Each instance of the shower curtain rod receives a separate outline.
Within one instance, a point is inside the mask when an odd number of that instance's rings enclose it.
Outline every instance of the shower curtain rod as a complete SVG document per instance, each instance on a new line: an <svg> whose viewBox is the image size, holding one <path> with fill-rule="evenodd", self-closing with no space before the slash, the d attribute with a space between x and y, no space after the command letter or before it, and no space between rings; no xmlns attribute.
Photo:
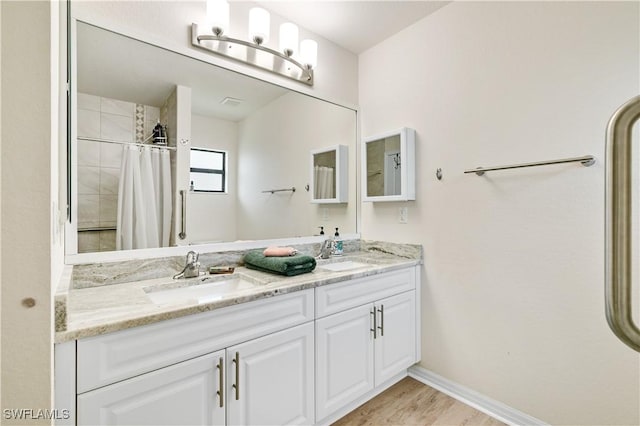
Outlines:
<svg viewBox="0 0 640 426"><path fill-rule="evenodd" d="M175 151L176 147L165 146L163 145L158 145L142 143L130 142L113 140L96 138L84 137L77 137L78 141L79 140L96 142L107 143L136 146L158 148L162 148Z"/></svg>

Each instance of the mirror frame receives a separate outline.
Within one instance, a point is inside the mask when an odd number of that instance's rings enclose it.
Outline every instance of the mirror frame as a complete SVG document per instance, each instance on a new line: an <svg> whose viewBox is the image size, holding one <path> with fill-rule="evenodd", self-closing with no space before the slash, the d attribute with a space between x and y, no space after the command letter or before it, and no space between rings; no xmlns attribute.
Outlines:
<svg viewBox="0 0 640 426"><path fill-rule="evenodd" d="M415 129L404 127L399 129L371 136L363 139L362 144L361 168L362 174L361 184L362 192L362 201L367 202L387 202L415 200ZM400 171L401 181L401 193L397 195L368 196L367 187L368 174L367 165L367 144L398 135L400 136L400 155L402 167Z"/></svg>
<svg viewBox="0 0 640 426"><path fill-rule="evenodd" d="M74 207L72 200L77 199L77 185L73 184L77 159L77 87L77 26L78 22L87 24L175 53L233 72L307 96L351 110L355 113L355 151L359 150L360 134L359 107L327 96L320 96L315 88L297 87L294 82L282 81L276 76L258 71L246 65L235 63L195 51L188 45L181 46L174 41L162 39L155 35L132 29L96 16L83 16L72 11L67 22L67 71L69 76L68 91L69 101L67 111L67 139L60 142L66 145L67 162L66 179L68 207L68 213L64 226L65 265L121 261L135 259L145 259L183 255L190 250L206 253L236 250L245 250L273 245L306 244L322 242L325 236L306 236L203 244L157 248L101 252L77 253L77 202ZM353 171L356 175L356 189L353 199L355 206L355 232L342 234L342 240L360 240L361 212L357 172ZM356 155L356 170L359 168Z"/></svg>

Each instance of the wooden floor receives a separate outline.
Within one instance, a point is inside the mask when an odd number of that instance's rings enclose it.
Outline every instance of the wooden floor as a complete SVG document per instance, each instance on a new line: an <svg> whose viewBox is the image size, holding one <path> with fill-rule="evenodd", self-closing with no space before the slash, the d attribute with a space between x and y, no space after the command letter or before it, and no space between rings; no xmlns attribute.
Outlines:
<svg viewBox="0 0 640 426"><path fill-rule="evenodd" d="M474 426L478 425L487 426L495 426L504 424L483 413L476 410L442 393L411 378L407 377L371 400L356 409L332 425L334 426L359 425L409 425Z"/></svg>

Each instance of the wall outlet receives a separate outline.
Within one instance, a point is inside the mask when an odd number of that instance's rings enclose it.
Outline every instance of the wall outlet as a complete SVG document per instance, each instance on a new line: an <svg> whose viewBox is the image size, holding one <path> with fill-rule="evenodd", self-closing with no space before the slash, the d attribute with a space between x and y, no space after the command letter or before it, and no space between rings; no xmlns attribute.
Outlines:
<svg viewBox="0 0 640 426"><path fill-rule="evenodd" d="M406 207L400 207L399 210L398 222L404 224L408 223L408 208Z"/></svg>
<svg viewBox="0 0 640 426"><path fill-rule="evenodd" d="M329 209L326 207L322 207L321 210L321 216L323 221L328 221L329 219Z"/></svg>

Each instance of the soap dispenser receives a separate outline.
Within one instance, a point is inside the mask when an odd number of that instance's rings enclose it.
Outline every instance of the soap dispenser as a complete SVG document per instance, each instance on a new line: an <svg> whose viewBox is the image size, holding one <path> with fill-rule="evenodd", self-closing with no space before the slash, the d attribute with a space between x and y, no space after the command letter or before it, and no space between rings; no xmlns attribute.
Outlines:
<svg viewBox="0 0 640 426"><path fill-rule="evenodd" d="M323 226L319 226L320 230L319 236L320 235L325 235L324 231L324 227Z"/></svg>
<svg viewBox="0 0 640 426"><path fill-rule="evenodd" d="M342 255L343 253L343 242L339 234L339 230L336 226L335 231L336 229L334 236L334 255Z"/></svg>

